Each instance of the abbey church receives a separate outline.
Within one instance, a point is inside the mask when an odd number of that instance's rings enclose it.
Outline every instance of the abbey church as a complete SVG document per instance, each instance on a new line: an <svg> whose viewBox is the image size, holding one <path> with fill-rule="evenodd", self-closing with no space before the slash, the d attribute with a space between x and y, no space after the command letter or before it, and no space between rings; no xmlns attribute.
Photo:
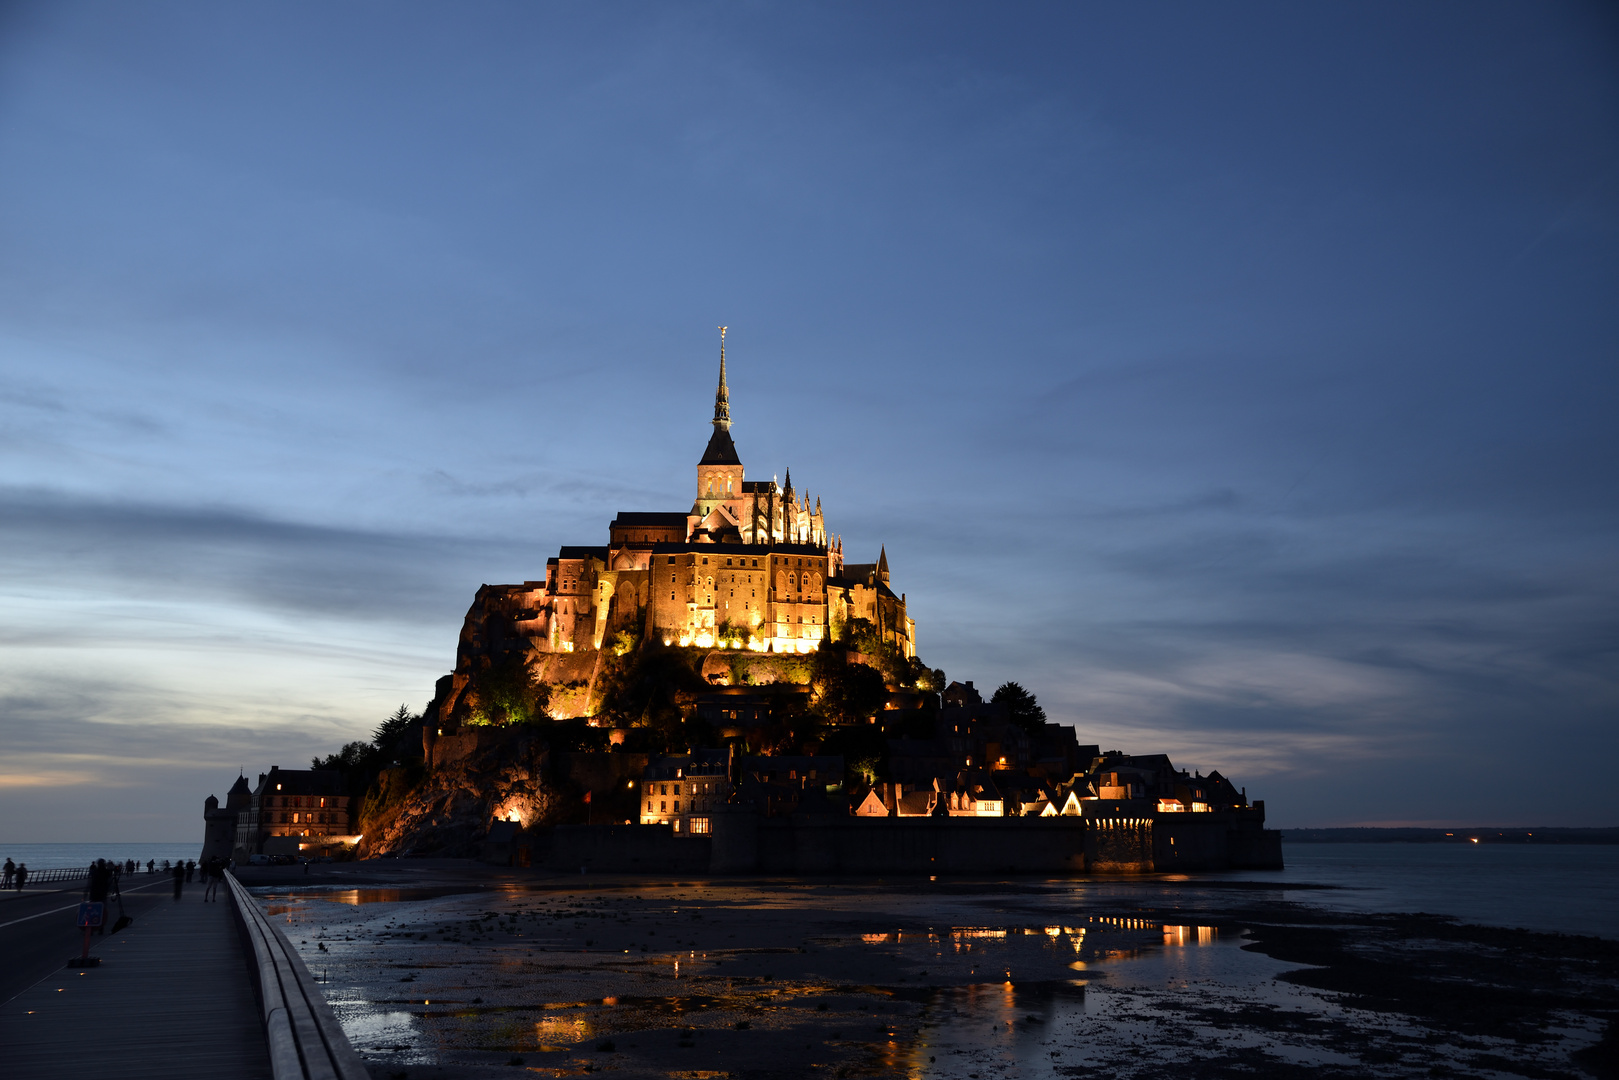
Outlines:
<svg viewBox="0 0 1619 1080"><path fill-rule="evenodd" d="M723 330L711 437L697 465L697 495L688 512L620 512L610 524L606 545L565 547L547 562L545 581L487 587L479 593L482 609L508 612L510 634L538 653L569 653L610 647L620 634L680 646L748 649L760 652L807 653L860 618L907 657L915 656L915 624L907 615L904 595L892 591L885 549L874 563L845 563L841 539L828 533L820 501L795 490L789 470L785 482L748 480L732 437Z"/></svg>

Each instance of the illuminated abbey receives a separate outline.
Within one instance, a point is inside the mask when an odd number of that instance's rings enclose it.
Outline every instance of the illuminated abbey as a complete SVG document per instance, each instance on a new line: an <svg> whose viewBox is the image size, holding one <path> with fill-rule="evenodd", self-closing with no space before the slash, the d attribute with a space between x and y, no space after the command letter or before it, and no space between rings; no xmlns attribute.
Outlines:
<svg viewBox="0 0 1619 1080"><path fill-rule="evenodd" d="M789 469L784 486L774 480L748 480L732 437L723 329L711 436L697 466L697 492L690 510L683 512L620 512L610 525L606 546L564 547L547 564L545 581L499 587L498 606L512 613L512 629L538 653L563 653L600 649L623 634L673 645L807 654L857 619L864 620L908 657L915 655L915 624L907 615L904 595L892 592L885 549L875 563L845 564L841 539L828 533L820 501L795 491Z"/></svg>

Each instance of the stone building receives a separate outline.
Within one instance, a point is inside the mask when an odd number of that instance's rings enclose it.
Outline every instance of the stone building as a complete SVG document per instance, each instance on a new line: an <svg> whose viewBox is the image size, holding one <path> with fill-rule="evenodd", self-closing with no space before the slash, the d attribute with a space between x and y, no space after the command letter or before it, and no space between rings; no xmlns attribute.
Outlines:
<svg viewBox="0 0 1619 1080"><path fill-rule="evenodd" d="M689 754L660 756L649 761L640 784L640 825L669 825L676 836L702 836L712 832L714 815L723 807L745 810L768 817L789 815L801 809L807 812L844 812L833 804L832 797L841 793L844 763L839 756L735 756L735 749L697 749Z"/></svg>
<svg viewBox="0 0 1619 1080"><path fill-rule="evenodd" d="M199 858L199 862L215 857L230 860L236 844L238 821L241 812L251 807L252 795L244 775L240 775L228 792L225 806L221 809L218 798L210 794L205 801L205 841Z"/></svg>
<svg viewBox="0 0 1619 1080"><path fill-rule="evenodd" d="M729 800L733 787L730 778L731 752L727 750L699 749L690 754L660 756L649 761L639 786L639 824L669 825L678 836L701 836L710 833L712 812Z"/></svg>
<svg viewBox="0 0 1619 1080"><path fill-rule="evenodd" d="M274 765L268 773L261 774L247 804L237 815L234 857L239 862L254 854L314 857L358 838L351 835L351 800L347 790L347 780L341 772L325 770L283 770Z"/></svg>
<svg viewBox="0 0 1619 1080"><path fill-rule="evenodd" d="M733 648L780 653L807 653L859 618L909 658L916 653L916 629L903 594L893 592L885 548L872 563L845 563L842 540L829 532L820 500L796 489L789 470L783 483L748 479L732 437L723 336L719 378L710 438L697 466L697 495L687 512L620 512L610 524L605 545L564 547L547 562L545 579L481 588L463 629L452 696L459 693L474 665L514 653L564 654L613 648L627 631L629 638L704 648Z"/></svg>

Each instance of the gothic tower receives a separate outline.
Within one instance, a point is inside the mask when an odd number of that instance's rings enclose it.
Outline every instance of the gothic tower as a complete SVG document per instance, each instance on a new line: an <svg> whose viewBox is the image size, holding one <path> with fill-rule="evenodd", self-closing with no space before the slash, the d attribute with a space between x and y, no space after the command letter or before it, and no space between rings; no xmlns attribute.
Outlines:
<svg viewBox="0 0 1619 1080"><path fill-rule="evenodd" d="M743 483L744 471L729 431L731 425L726 369L724 335L727 328L721 327L720 369L712 423L714 430L698 466L698 494L691 513L696 519L693 532L702 531L715 540L740 527L743 517Z"/></svg>

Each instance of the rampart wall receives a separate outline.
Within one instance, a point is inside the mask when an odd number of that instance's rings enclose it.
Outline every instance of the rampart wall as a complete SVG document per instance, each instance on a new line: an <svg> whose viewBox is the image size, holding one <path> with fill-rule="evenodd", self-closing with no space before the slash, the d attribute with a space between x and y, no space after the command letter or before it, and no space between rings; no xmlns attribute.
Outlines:
<svg viewBox="0 0 1619 1080"><path fill-rule="evenodd" d="M712 814L713 831L709 837L677 837L668 826L569 826L556 828L540 861L552 869L626 872L812 875L829 874L1136 873L1281 868L1280 834L1238 814L1159 815L1155 818L1110 819L1062 818L903 819L805 815L775 819L728 808Z"/></svg>

